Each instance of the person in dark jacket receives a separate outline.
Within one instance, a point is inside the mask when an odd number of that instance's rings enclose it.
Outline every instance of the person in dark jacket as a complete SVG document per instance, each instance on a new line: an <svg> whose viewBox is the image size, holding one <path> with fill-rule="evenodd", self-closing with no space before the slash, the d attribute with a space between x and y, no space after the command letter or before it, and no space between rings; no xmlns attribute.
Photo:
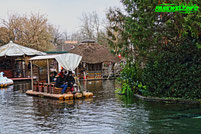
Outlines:
<svg viewBox="0 0 201 134"><path fill-rule="evenodd" d="M67 86L70 87L71 91L75 90L73 88L73 86L75 82L74 76L73 78L72 73L70 70L69 72L65 79L65 82L67 82ZM62 92L65 92L66 90L63 91L62 89Z"/></svg>
<svg viewBox="0 0 201 134"><path fill-rule="evenodd" d="M73 76L72 77L72 72L70 71L67 78L68 83L68 87L72 88L71 89L72 92L73 90L73 86L75 82L75 80Z"/></svg>
<svg viewBox="0 0 201 134"><path fill-rule="evenodd" d="M55 86L59 88L64 88L62 90L62 94L65 93L65 92L67 88L69 86L64 83L64 75L62 71L58 74L59 76L56 81L56 85Z"/></svg>

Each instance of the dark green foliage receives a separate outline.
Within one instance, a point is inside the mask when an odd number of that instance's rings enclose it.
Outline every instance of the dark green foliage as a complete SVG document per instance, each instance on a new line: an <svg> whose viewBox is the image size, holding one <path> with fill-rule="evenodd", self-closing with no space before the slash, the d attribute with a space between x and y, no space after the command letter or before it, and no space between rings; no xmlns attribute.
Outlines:
<svg viewBox="0 0 201 134"><path fill-rule="evenodd" d="M193 41L187 41L183 45L177 46L173 46L171 50L172 51L161 51L155 59L153 60L148 61L144 70L143 75L143 82L147 85L150 92L150 95L162 97L164 96L169 97L191 98L193 99L197 98L197 99L201 98L201 76L200 78L201 72L201 50L196 47L195 44L195 40Z"/></svg>
<svg viewBox="0 0 201 134"><path fill-rule="evenodd" d="M136 93L140 93L144 95L150 95L164 97L171 97L194 98L201 98L201 80L200 76L201 72L200 62L201 50L201 13L200 11L190 14L182 14L177 12L173 13L155 13L155 7L161 3L157 0L146 0L142 1L138 0L121 0L125 8L126 13L124 14L120 29L122 28L121 35L127 43L121 42L121 53L127 60L127 64L121 74L121 80L124 89L129 87ZM169 0L170 3L178 5L183 0ZM194 0L193 3L201 7L199 0ZM118 13L115 17L119 17ZM114 20L114 22L118 22L118 20ZM116 46L120 48L120 44ZM164 0L160 1L164 3Z"/></svg>

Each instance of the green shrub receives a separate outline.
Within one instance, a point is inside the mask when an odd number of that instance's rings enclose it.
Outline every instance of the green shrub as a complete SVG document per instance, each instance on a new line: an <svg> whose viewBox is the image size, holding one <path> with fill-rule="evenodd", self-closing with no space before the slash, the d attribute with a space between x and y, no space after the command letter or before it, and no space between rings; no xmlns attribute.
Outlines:
<svg viewBox="0 0 201 134"><path fill-rule="evenodd" d="M142 76L143 83L148 86L148 89L151 95L161 97L171 97L190 98L194 99L197 98L201 98L201 76L200 78L201 72L201 53L200 49L197 48L194 42L189 42L185 41L187 42L179 46L173 46L169 52L169 50L163 51L160 52L157 57L160 57L152 60L148 61L144 69Z"/></svg>
<svg viewBox="0 0 201 134"><path fill-rule="evenodd" d="M140 67L136 63L134 64L129 63L131 64L126 64L124 67L124 68L121 73L119 78L117 79L121 82L122 86L121 92L122 94L133 95L134 93L145 92L146 88L147 90L146 86L143 85L141 81L141 71L142 71Z"/></svg>

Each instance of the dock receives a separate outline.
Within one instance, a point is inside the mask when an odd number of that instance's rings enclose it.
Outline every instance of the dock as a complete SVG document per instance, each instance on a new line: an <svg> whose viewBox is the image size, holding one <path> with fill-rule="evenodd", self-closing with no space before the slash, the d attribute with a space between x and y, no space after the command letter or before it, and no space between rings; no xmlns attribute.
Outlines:
<svg viewBox="0 0 201 134"><path fill-rule="evenodd" d="M26 77L22 78L8 78L14 81L31 81L31 78L27 78Z"/></svg>

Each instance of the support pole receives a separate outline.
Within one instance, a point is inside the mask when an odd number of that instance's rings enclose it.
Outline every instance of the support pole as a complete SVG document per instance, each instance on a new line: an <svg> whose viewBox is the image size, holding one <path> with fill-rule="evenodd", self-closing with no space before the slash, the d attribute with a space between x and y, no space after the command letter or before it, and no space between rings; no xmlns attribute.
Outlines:
<svg viewBox="0 0 201 134"><path fill-rule="evenodd" d="M50 73L49 64L49 60L47 58L47 66L48 78L48 84L50 84Z"/></svg>
<svg viewBox="0 0 201 134"><path fill-rule="evenodd" d="M77 72L76 71L77 74L77 78L78 76L78 66L76 70Z"/></svg>
<svg viewBox="0 0 201 134"><path fill-rule="evenodd" d="M31 65L31 88L33 91L33 66L32 61L30 61Z"/></svg>
<svg viewBox="0 0 201 134"><path fill-rule="evenodd" d="M27 70L26 65L26 58L24 54L24 68L25 66L24 71L24 77L27 77L27 71L26 68Z"/></svg>
<svg viewBox="0 0 201 134"><path fill-rule="evenodd" d="M23 71L24 73L23 64L23 57L21 57L21 78L24 77L24 76Z"/></svg>

